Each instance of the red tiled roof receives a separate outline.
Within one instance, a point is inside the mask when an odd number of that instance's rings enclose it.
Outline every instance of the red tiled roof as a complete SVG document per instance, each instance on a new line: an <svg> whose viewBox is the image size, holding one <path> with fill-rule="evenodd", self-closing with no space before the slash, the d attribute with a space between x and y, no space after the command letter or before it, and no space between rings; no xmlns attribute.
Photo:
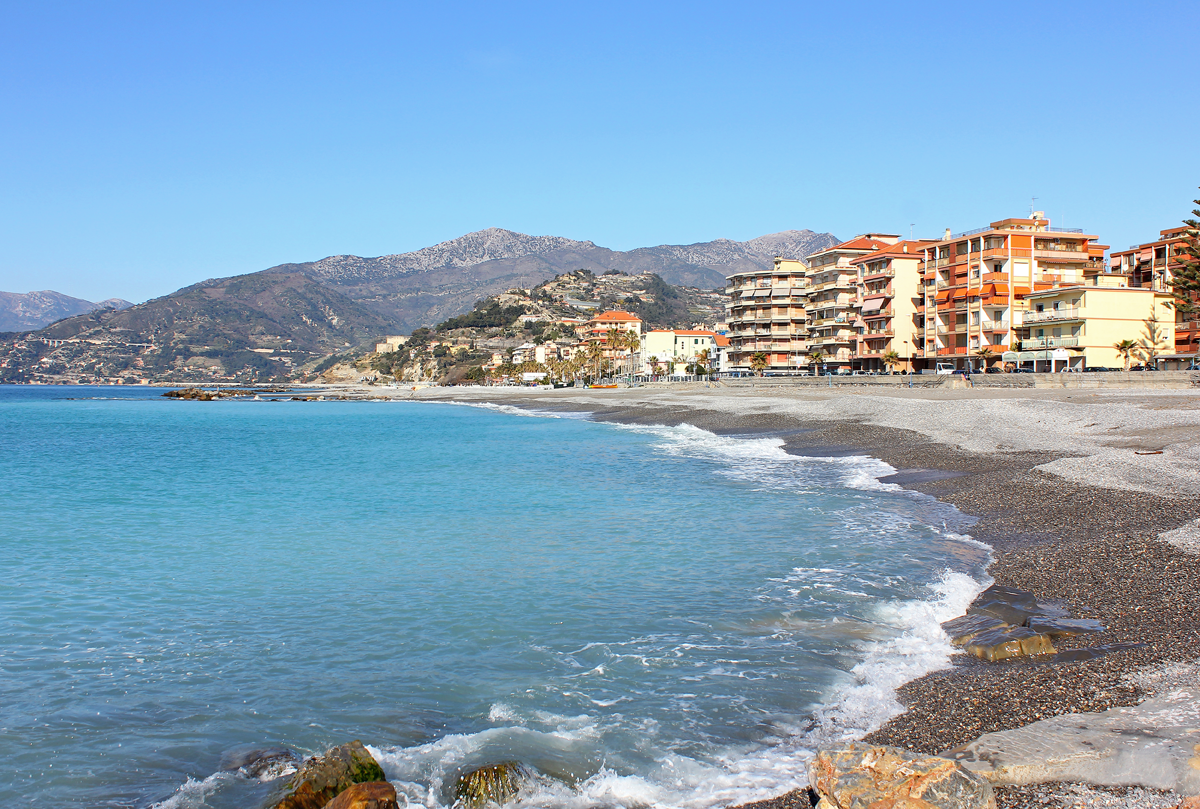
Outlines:
<svg viewBox="0 0 1200 809"><path fill-rule="evenodd" d="M634 321L641 322L641 319L626 311L616 310L603 312L593 318L591 322L625 322Z"/></svg>
<svg viewBox="0 0 1200 809"><path fill-rule="evenodd" d="M894 244L888 244L873 252L851 260L850 264L860 264L886 256L906 256L920 259L922 255L921 251L927 247L937 244L936 240L907 240ZM908 253L903 250L906 243L909 247Z"/></svg>

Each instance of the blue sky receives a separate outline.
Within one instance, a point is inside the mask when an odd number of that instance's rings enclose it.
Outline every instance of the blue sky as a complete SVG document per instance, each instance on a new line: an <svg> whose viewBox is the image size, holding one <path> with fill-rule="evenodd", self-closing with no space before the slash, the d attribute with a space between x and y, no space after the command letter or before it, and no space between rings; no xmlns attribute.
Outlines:
<svg viewBox="0 0 1200 809"><path fill-rule="evenodd" d="M1191 2L995 4L807 3L424 3L8 2L0 13L0 291L51 289L94 300L114 296L140 301L197 281L342 253L374 255L412 250L489 226L590 240L613 249L756 236L794 227L847 236L871 230L934 235L1029 212L1030 198L1058 224L1086 228L1117 248L1148 239L1188 215L1200 184L1200 94L1195 56L1200 4Z"/></svg>

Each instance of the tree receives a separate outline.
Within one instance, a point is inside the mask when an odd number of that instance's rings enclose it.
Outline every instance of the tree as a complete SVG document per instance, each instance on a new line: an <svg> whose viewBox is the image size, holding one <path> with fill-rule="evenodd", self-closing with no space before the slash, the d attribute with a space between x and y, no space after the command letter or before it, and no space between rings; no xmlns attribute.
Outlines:
<svg viewBox="0 0 1200 809"><path fill-rule="evenodd" d="M889 370L889 373L894 374L895 367L901 363L900 355L894 349L890 349L882 354L882 361Z"/></svg>
<svg viewBox="0 0 1200 809"><path fill-rule="evenodd" d="M762 376L763 372L766 368L768 364L767 355L763 352L759 351L752 355L750 361L750 367L757 375Z"/></svg>
<svg viewBox="0 0 1200 809"><path fill-rule="evenodd" d="M818 349L813 349L810 353L811 362L817 369L818 373L819 373L821 365L824 361L826 356L822 350Z"/></svg>
<svg viewBox="0 0 1200 809"><path fill-rule="evenodd" d="M710 359L710 350L706 348L698 352L696 364L697 368L697 373L701 375L705 375L709 373L708 367Z"/></svg>
<svg viewBox="0 0 1200 809"><path fill-rule="evenodd" d="M1158 354L1161 347L1165 344L1168 333L1165 328L1161 328L1156 314L1152 311L1151 316L1144 321L1144 333L1137 343L1146 361L1152 363Z"/></svg>
<svg viewBox="0 0 1200 809"><path fill-rule="evenodd" d="M1114 349L1124 357L1125 371L1129 371L1131 356L1137 346L1137 342L1131 339L1125 339L1113 344Z"/></svg>
<svg viewBox="0 0 1200 809"><path fill-rule="evenodd" d="M1197 218L1184 219L1182 223L1187 226L1183 242L1175 248L1178 252L1179 266L1174 269L1171 279L1172 294L1176 311L1184 316L1183 320L1195 320L1200 313L1200 207L1191 212ZM1200 198L1193 201L1196 206L1200 205Z"/></svg>
<svg viewBox="0 0 1200 809"><path fill-rule="evenodd" d="M989 359L991 359L994 355L993 350L988 346L983 346L974 352L976 357L980 358L981 364L981 369L986 371Z"/></svg>

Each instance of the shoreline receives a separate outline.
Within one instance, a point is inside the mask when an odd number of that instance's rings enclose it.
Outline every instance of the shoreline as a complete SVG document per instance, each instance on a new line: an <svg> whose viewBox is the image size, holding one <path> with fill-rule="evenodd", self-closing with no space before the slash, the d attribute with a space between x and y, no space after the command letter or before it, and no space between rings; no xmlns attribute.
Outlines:
<svg viewBox="0 0 1200 809"><path fill-rule="evenodd" d="M1163 473L1161 494L1148 494L1138 468L1143 460L1189 460L1200 440L1200 395L1186 393L1106 395L1117 402L1089 404L1088 414L1097 406L1152 407L1162 427L1126 423L1106 434L1103 447L1078 443L1076 453L1063 451L1064 429L1045 437L1053 449L1018 448L980 453L914 430L868 423L864 418L807 420L785 408L761 408L761 396L747 391L698 392L693 396L656 396L655 392L611 391L611 395L487 395L482 387L466 395L420 395L413 400L488 401L533 409L587 411L598 421L672 425L685 423L720 434L783 438L787 452L798 455L869 455L898 470L881 481L930 495L977 519L970 536L992 547L994 560L988 571L996 583L1030 590L1041 600L1064 604L1075 616L1097 618L1108 628L1101 635L1057 640L1059 651L1099 645L1138 644L1077 662L983 662L959 653L949 667L908 682L896 694L906 710L866 736L864 740L937 755L993 731L1015 729L1052 716L1136 705L1148 695L1131 677L1173 663L1194 663L1200 653L1200 557L1158 538L1162 533L1184 529L1200 515L1200 495L1186 474ZM1079 799L1081 787L1071 783L996 788L999 808L1042 805L1049 799ZM1116 787L1082 787L1085 795L1129 801L1143 793L1180 802L1173 794ZM810 804L802 790L750 805L757 809L798 809ZM1102 486L1074 478L1091 463ZM1070 407L1060 396L1049 398L1051 408ZM944 395L917 406L935 408ZM1125 456L1115 466L1109 447ZM959 403L975 399L968 394L952 398ZM1134 455L1161 449L1164 455ZM1028 403L1028 394L1011 397Z"/></svg>

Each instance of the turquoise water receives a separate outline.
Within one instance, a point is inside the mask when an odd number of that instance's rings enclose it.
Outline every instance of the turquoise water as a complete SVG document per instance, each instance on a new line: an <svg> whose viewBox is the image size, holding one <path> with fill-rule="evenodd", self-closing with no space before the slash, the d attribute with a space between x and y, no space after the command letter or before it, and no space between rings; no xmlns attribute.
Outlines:
<svg viewBox="0 0 1200 809"><path fill-rule="evenodd" d="M892 688L944 662L949 651L936 623L959 612L983 581L987 550L954 532L962 518L929 498L877 484L890 468L870 458L811 459L787 456L776 438L721 438L695 428L632 428L492 408L413 403L174 402L148 389L0 387L0 565L0 805L60 807L254 807L271 785L220 769L221 753L241 745L280 744L308 754L356 737L372 748L409 803L447 805L446 787L463 768L520 758L546 775L525 798L539 805L705 806L769 795L788 783L819 739L859 734L898 710Z"/></svg>

